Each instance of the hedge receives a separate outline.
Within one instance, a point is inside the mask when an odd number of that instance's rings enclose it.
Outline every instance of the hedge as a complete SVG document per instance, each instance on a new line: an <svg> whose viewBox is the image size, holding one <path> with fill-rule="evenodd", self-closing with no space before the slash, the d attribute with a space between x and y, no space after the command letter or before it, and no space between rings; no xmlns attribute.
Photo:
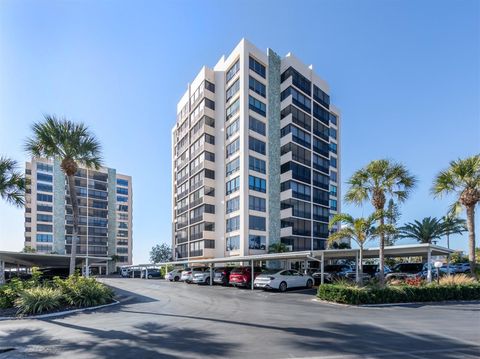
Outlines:
<svg viewBox="0 0 480 359"><path fill-rule="evenodd" d="M317 295L319 299L338 303L358 305L363 304L405 303L412 302L425 302L448 301L471 300L480 300L480 284L476 283L475 284L455 285L444 285L442 286L433 284L422 286L388 286L383 288L377 287L358 287L335 284L326 284L319 286Z"/></svg>

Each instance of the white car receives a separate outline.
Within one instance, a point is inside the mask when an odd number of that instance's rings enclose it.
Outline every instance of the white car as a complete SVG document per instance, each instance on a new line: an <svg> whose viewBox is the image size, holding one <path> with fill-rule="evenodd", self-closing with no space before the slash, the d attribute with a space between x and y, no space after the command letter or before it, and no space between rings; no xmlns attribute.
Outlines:
<svg viewBox="0 0 480 359"><path fill-rule="evenodd" d="M191 268L188 268L183 271L182 271L180 279L180 281L183 281L187 283L192 283L194 275L194 274L203 272L206 269L203 267L195 267Z"/></svg>
<svg viewBox="0 0 480 359"><path fill-rule="evenodd" d="M269 289L277 289L282 292L286 291L288 288L301 287L311 288L314 284L314 280L311 276L302 274L295 270L269 270L262 273L255 278L254 283L254 287L258 288Z"/></svg>
<svg viewBox="0 0 480 359"><path fill-rule="evenodd" d="M197 272L193 274L193 276L192 283L201 284L210 284L210 271L208 268L204 270L206 271L201 272Z"/></svg>
<svg viewBox="0 0 480 359"><path fill-rule="evenodd" d="M173 270L167 273L164 278L167 280L171 281L175 281L175 282L180 280L183 269L173 269Z"/></svg>

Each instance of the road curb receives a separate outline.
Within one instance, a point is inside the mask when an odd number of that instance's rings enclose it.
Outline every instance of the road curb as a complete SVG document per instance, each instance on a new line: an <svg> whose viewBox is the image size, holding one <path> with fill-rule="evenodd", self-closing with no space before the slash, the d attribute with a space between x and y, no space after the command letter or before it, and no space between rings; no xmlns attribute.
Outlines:
<svg viewBox="0 0 480 359"><path fill-rule="evenodd" d="M322 300L317 298L313 298L312 301L324 304L328 304L336 306L344 307L361 308L370 308L395 307L403 306L420 305L434 305L457 304L480 304L480 301L476 300L470 301L445 301L423 302L419 302L397 303L371 304L359 304L359 305L339 303L328 301Z"/></svg>
<svg viewBox="0 0 480 359"><path fill-rule="evenodd" d="M38 315L21 317L0 317L0 321L13 320L39 319L49 318L66 315L74 313L82 312L87 311L99 309L116 305L120 303L119 301L114 301L114 302L107 304L91 307L81 308L70 310L52 313Z"/></svg>

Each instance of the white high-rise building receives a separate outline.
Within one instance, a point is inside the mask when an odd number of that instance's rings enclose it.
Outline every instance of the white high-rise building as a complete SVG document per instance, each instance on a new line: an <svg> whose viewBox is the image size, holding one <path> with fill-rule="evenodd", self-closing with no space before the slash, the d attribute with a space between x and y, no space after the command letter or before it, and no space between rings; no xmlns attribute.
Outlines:
<svg viewBox="0 0 480 359"><path fill-rule="evenodd" d="M265 53L246 40L242 40L228 57L222 56L213 69L203 67L180 100L177 106L177 119L172 131L173 195L172 201L173 227L172 245L175 258L213 258L266 253L271 243L282 242L292 251L324 249L326 245L329 217L340 209L340 112L330 104L329 87L313 70L312 65L307 66L290 53L282 58L270 49Z"/></svg>

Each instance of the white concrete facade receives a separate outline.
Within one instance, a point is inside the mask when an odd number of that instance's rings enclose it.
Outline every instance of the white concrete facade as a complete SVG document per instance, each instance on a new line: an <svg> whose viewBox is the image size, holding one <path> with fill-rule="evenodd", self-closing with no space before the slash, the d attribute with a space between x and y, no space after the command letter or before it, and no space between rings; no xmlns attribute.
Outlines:
<svg viewBox="0 0 480 359"><path fill-rule="evenodd" d="M172 246L175 258L218 258L268 253L269 244L281 241L290 246L292 250L323 249L327 235L325 229L329 213L341 210L339 200L334 211L335 200L340 197L340 160L339 141L340 117L338 111L332 106L314 103L327 114L324 138L317 137L313 132L314 116L312 112L314 86L327 95L329 86L308 67L290 54L280 59L280 67L273 70L276 53L262 51L243 38L228 57L222 56L213 69L203 67L187 89L177 105L177 120L172 130ZM309 111L297 109L291 94L280 101L281 92L291 88L301 92L292 82L293 74L279 85L272 78L279 76L291 67L305 78L310 87L309 99ZM269 204L270 189L268 180L276 177L286 187L293 181L310 187L310 200L298 200L297 191L290 188L277 193L281 206ZM322 155L327 164L323 174L313 170L313 151L312 144L314 139L321 142L326 149ZM299 136L293 136L291 132L277 139L272 139L273 127L278 125L286 131L291 128L310 138L303 146L297 142ZM296 125L292 113L280 118L280 112L290 106L296 111L304 111L301 116L309 118L304 128ZM297 166L303 172L310 172L309 183L297 181ZM312 182L314 172L323 178L323 189L315 188ZM305 154L302 163L287 149L291 146ZM314 207L321 207L325 218L313 220ZM313 202L314 191L323 193L323 204ZM282 170L271 165L277 162L287 166L293 165L296 169ZM277 222L282 228L276 233L271 222ZM300 203L305 210L298 211L296 206ZM279 150L272 151L276 140ZM238 205L229 202L238 197ZM335 167L328 166L329 158L336 158L329 163ZM238 161L238 165L233 166L231 161ZM320 226L324 233L318 234ZM303 229L298 231L298 222Z"/></svg>

